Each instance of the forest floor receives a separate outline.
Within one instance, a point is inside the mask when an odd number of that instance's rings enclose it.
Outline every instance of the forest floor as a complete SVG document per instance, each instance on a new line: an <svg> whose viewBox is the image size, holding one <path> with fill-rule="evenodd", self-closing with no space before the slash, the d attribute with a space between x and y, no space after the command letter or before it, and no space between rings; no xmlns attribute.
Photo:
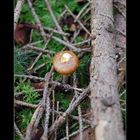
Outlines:
<svg viewBox="0 0 140 140"><path fill-rule="evenodd" d="M90 128L89 124L90 120L90 103L89 94L85 96L80 96L87 91L90 80L90 64L92 55L91 52L91 39L90 35L91 29L91 15L90 10L91 12L90 2L85 0L50 0L50 4L42 0L28 0L23 3L17 25L15 31L14 61L14 89L15 111L15 140L32 138L38 140L43 134L44 127L47 133L50 132L53 125L59 117L65 113L69 113L68 114L63 123L59 125L54 134L54 137L49 139L55 139L62 140L70 138L72 140L78 140L80 130L82 130L86 140L90 140L93 134L90 134ZM54 55L63 50L72 50L79 58L79 66L75 73L68 76L66 81L64 76L51 69ZM126 58L118 52L116 54L118 69L118 85L122 116L125 128L126 106L126 93L125 72ZM14 6L16 7L17 1L15 0ZM43 111L40 109L44 106ZM48 104L46 106L42 103ZM45 90L47 94L46 96ZM47 99L47 101L43 100Z"/></svg>

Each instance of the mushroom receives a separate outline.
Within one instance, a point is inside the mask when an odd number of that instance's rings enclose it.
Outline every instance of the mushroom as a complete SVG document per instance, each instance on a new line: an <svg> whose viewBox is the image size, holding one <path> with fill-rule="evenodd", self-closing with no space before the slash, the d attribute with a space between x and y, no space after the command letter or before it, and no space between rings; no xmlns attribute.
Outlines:
<svg viewBox="0 0 140 140"><path fill-rule="evenodd" d="M77 56L71 51L62 51L58 53L54 56L53 63L53 64L55 71L56 71L64 76L74 73L78 67L79 61Z"/></svg>

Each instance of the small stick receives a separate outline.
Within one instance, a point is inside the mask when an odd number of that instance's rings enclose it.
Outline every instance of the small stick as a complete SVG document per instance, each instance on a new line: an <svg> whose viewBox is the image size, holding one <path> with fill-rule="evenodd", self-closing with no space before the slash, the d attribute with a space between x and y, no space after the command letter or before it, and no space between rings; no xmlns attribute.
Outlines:
<svg viewBox="0 0 140 140"><path fill-rule="evenodd" d="M32 70L35 65L42 55L44 53L40 53L36 58L33 63L30 67L29 69L28 67L28 70ZM59 18L59 21L61 17L64 16L65 12L66 14L66 10L64 10L61 14ZM44 48L43 49L45 50L47 46L50 41L50 37L47 41L47 43L46 43ZM51 37L53 34L54 33L51 33Z"/></svg>
<svg viewBox="0 0 140 140"><path fill-rule="evenodd" d="M57 30L53 29L49 27L43 27L44 29L52 32L55 33L66 36L69 36L71 34L67 33Z"/></svg>
<svg viewBox="0 0 140 140"><path fill-rule="evenodd" d="M32 40L33 28L31 31L29 43L33 42L32 41Z"/></svg>
<svg viewBox="0 0 140 140"><path fill-rule="evenodd" d="M83 126L82 117L81 113L82 115L81 110L81 108L79 104L78 109L79 121L79 127L80 133L79 131L80 135L80 139L78 140L83 140L83 130L82 132Z"/></svg>
<svg viewBox="0 0 140 140"><path fill-rule="evenodd" d="M25 140L31 140L33 133L34 128L36 128L37 123L36 123L39 119L36 118L40 118L40 115L41 117L44 111L44 108L42 104L40 104L35 111L28 126L26 132Z"/></svg>
<svg viewBox="0 0 140 140"><path fill-rule="evenodd" d="M55 81L50 81L49 84L52 85L62 87L66 90L77 90L79 92L83 92L83 89L77 88L75 88L71 86L68 84L63 84L59 82ZM43 81L45 81L45 79L41 77L34 76L30 75L20 75L16 74L13 76L18 77L19 77L23 78L21 77L26 78L33 79Z"/></svg>
<svg viewBox="0 0 140 140"><path fill-rule="evenodd" d="M57 131L56 129L54 133L55 135L54 140L58 139L57 138ZM59 101L57 101L57 112L59 112Z"/></svg>
<svg viewBox="0 0 140 140"><path fill-rule="evenodd" d="M54 122L54 118L56 117L54 115L55 111L54 113L55 109L55 93L54 95L55 92L53 88L52 93L52 124Z"/></svg>
<svg viewBox="0 0 140 140"><path fill-rule="evenodd" d="M53 133L54 132L59 128L57 127L61 126L63 124L66 118L77 106L85 97L87 97L88 94L90 90L88 89L90 89L89 86L81 93L83 94L80 94L77 98L73 103L74 104L71 104L63 114L55 121L49 129L49 138Z"/></svg>
<svg viewBox="0 0 140 140"><path fill-rule="evenodd" d="M82 16L81 14L81 20L91 9L91 7L90 7L88 8L87 8L85 12L84 12Z"/></svg>
<svg viewBox="0 0 140 140"><path fill-rule="evenodd" d="M69 128L68 117L66 119L66 139L69 140Z"/></svg>
<svg viewBox="0 0 140 140"><path fill-rule="evenodd" d="M41 136L41 140L49 139L48 138L48 127L49 123L50 111L50 99L48 93L49 92L48 88L50 79L52 75L53 70L54 70L53 66L52 65L50 72L45 75L45 81L43 95L43 104L44 102L46 109L46 110L45 114L46 112L45 117L45 127L43 135Z"/></svg>
<svg viewBox="0 0 140 140"><path fill-rule="evenodd" d="M78 109L79 123L80 136L80 140L83 140L83 133L82 128L83 128L82 115L81 116L82 112L81 114L81 109L80 105L78 105ZM77 82L76 75L74 72L73 77L73 86L76 87L77 86ZM77 96L77 91L75 91L74 92Z"/></svg>
<svg viewBox="0 0 140 140"><path fill-rule="evenodd" d="M31 45L32 46L36 45L43 42L43 40L39 40L41 41L32 42L34 43L29 43L21 47L24 48Z"/></svg>
<svg viewBox="0 0 140 140"><path fill-rule="evenodd" d="M25 106L26 107L33 108L37 108L39 106L37 105L28 103L21 101L15 99L14 102L16 105Z"/></svg>
<svg viewBox="0 0 140 140"><path fill-rule="evenodd" d="M43 28L40 20L38 16L35 11L35 9L34 9L30 0L27 0L28 2L29 7L31 10L33 16L39 27L40 32L42 37L45 43L46 41L47 43L47 38L46 38L44 29Z"/></svg>
<svg viewBox="0 0 140 140"><path fill-rule="evenodd" d="M27 45L21 48L24 50L28 49L26 50L32 50L37 51L42 53L46 53L52 55L56 53L54 52L49 50L45 50L41 48L36 47L31 45Z"/></svg>
<svg viewBox="0 0 140 140"><path fill-rule="evenodd" d="M15 122L14 123L14 129L17 135L19 136L21 140L24 140L24 138L22 134L17 126Z"/></svg>
<svg viewBox="0 0 140 140"><path fill-rule="evenodd" d="M81 15L89 5L91 3L87 3L80 11L76 17L74 21L74 22L78 21L76 20L79 19Z"/></svg>
<svg viewBox="0 0 140 140"><path fill-rule="evenodd" d="M40 58L41 57L43 53L41 52L36 58L32 64L28 69L30 72L32 70L34 66ZM42 49L45 50L46 48L46 47L48 44L50 40L49 38L46 43L44 48ZM52 35L52 34L51 33L51 35Z"/></svg>
<svg viewBox="0 0 140 140"><path fill-rule="evenodd" d="M18 21L22 7L25 1L26 0L18 0L16 6L14 10L14 31L15 31L17 23L18 23Z"/></svg>
<svg viewBox="0 0 140 140"><path fill-rule="evenodd" d="M81 22L79 19L76 19L76 17L71 11L66 4L65 7L67 10L72 16L75 20L77 20L77 21L79 24L83 29L84 30L91 36L91 34Z"/></svg>
<svg viewBox="0 0 140 140"><path fill-rule="evenodd" d="M48 8L48 12L49 11L52 18L56 26L59 31L62 31L60 26L56 19L56 18L53 13L49 0L45 0L46 4Z"/></svg>
<svg viewBox="0 0 140 140"><path fill-rule="evenodd" d="M79 45L83 45L91 41L91 39L88 39L81 42L75 43L72 45L76 46Z"/></svg>
<svg viewBox="0 0 140 140"><path fill-rule="evenodd" d="M53 36L52 35L52 39L53 39L58 42L68 47L68 48L74 50L72 51L81 52L91 52L91 48L87 48L81 49L82 48L77 48L74 46L72 46L74 45L69 42L67 42L65 41L60 39L60 38ZM48 36L48 35L47 34L47 36Z"/></svg>

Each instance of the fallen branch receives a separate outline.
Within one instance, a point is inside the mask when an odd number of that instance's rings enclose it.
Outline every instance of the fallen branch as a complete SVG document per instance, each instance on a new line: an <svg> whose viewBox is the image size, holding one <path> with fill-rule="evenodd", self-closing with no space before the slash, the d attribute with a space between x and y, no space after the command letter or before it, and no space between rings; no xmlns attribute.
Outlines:
<svg viewBox="0 0 140 140"><path fill-rule="evenodd" d="M92 22L91 20L92 26L92 35L96 36L96 40L92 40L92 58L90 68L90 86L91 94L90 98L91 104L92 120L91 125L92 129L96 122L95 133L95 139L98 140L123 140L125 139L122 125L120 107L118 94L117 79L117 75L116 71L117 71L115 54L114 29L113 7L113 0L92 0Z"/></svg>
<svg viewBox="0 0 140 140"><path fill-rule="evenodd" d="M25 106L26 107L33 108L37 108L39 106L37 105L36 105L28 103L21 101L15 99L14 102L16 105Z"/></svg>

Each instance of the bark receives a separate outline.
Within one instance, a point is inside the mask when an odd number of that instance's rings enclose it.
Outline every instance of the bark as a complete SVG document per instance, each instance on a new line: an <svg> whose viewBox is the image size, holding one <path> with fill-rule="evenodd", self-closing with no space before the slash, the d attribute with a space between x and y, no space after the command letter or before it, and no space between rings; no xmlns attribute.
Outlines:
<svg viewBox="0 0 140 140"><path fill-rule="evenodd" d="M124 140L125 138L122 126L122 124L120 108L118 92L117 84L117 80L115 51L115 45L114 36L113 32L114 28L113 22L114 24L113 13L113 0L92 0L92 17L91 21L92 33L94 40L92 40L92 48L93 46L92 54L93 54L91 62L90 73L90 77L91 83L90 81L91 99L91 103L92 119L95 119L91 122L93 122L91 125L93 128L96 122L95 133L95 139L98 140Z"/></svg>

